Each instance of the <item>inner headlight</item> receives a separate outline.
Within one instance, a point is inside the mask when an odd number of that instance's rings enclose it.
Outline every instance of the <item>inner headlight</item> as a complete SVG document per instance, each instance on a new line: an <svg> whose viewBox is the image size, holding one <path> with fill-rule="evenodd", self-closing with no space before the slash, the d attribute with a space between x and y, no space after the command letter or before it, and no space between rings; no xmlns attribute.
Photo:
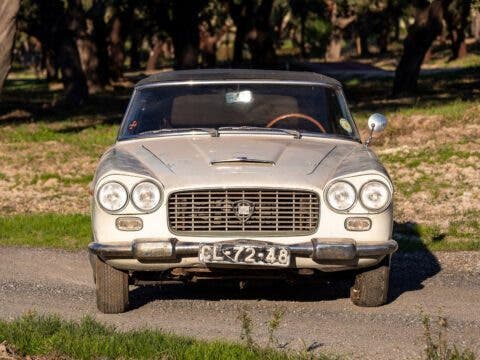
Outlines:
<svg viewBox="0 0 480 360"><path fill-rule="evenodd" d="M327 192L327 200L330 206L336 210L343 211L347 210L351 208L355 202L356 198L356 193L354 187L350 184L344 181L339 181L332 184L329 188Z"/></svg>
<svg viewBox="0 0 480 360"><path fill-rule="evenodd" d="M145 181L140 183L136 185L132 192L132 199L133 203L139 210L144 211L149 211L155 208L160 203L161 197L161 191L157 185L149 181Z"/></svg>
<svg viewBox="0 0 480 360"><path fill-rule="evenodd" d="M378 210L383 208L387 206L391 199L391 194L389 188L383 183L379 181L370 181L365 184L362 188L360 192L360 201L364 207L370 210Z"/></svg>
<svg viewBox="0 0 480 360"><path fill-rule="evenodd" d="M128 197L127 191L123 185L117 182L105 182L99 189L97 193L97 198L99 203L105 210L110 211L117 211L121 209L126 205Z"/></svg>

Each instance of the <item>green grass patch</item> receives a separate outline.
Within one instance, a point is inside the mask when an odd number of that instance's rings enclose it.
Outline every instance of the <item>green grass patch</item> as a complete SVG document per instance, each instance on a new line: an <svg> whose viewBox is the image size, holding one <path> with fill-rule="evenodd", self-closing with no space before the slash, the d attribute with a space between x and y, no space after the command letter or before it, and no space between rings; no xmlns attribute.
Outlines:
<svg viewBox="0 0 480 360"><path fill-rule="evenodd" d="M58 356L76 359L210 359L266 359L270 360L297 359L327 359L327 356L317 356L283 352L271 349L264 349L221 341L208 342L166 333L157 330L117 331L114 327L102 325L88 316L79 322L61 320L58 316L40 316L33 314L29 314L10 322L0 321L0 342L5 341L10 345L22 356Z"/></svg>
<svg viewBox="0 0 480 360"><path fill-rule="evenodd" d="M0 141L8 143L42 143L50 141L55 141L72 145L78 148L80 152L97 157L106 147L114 144L118 130L118 125L106 125L102 124L96 125L81 125L74 121L67 121L60 123L49 123L41 122L33 124L22 124L14 127L4 128L0 135Z"/></svg>
<svg viewBox="0 0 480 360"><path fill-rule="evenodd" d="M91 239L90 217L86 215L75 214L69 215L64 214L42 213L34 214L22 214L0 217L0 245L7 246L25 246L40 247L59 248L71 250L80 249L85 249Z"/></svg>
<svg viewBox="0 0 480 360"><path fill-rule="evenodd" d="M380 154L379 156L382 161L386 163L398 163L410 168L416 168L422 164L442 164L449 163L452 158L462 159L464 160L472 157L476 157L480 158L480 152L476 151L456 150L453 144L447 144L434 148L426 148L416 151L402 152L398 152L391 154Z"/></svg>
<svg viewBox="0 0 480 360"><path fill-rule="evenodd" d="M465 215L465 220L451 222L447 228L443 229L436 225L429 225L413 223L394 223L393 238L398 241L400 250L403 251L416 251L420 250L439 251L475 251L480 250L480 223L479 219L480 212L473 211Z"/></svg>
<svg viewBox="0 0 480 360"><path fill-rule="evenodd" d="M31 179L31 184L36 184L40 182L45 182L51 179L55 179L61 184L69 186L70 185L78 184L85 185L90 183L93 179L93 175L81 175L73 177L66 177L61 175L57 173L40 173L42 174L37 174Z"/></svg>

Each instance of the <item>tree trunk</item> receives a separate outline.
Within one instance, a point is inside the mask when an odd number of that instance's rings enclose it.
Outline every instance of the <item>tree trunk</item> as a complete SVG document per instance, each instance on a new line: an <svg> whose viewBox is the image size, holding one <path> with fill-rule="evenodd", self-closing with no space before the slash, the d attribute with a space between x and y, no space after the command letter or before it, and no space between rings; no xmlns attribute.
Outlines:
<svg viewBox="0 0 480 360"><path fill-rule="evenodd" d="M445 22L446 22L449 33L449 37L451 42L451 47L452 53L450 60L462 58L467 55L467 50L465 42L465 31L468 25L468 18L470 14L471 6L471 0L454 0L449 4L444 5Z"/></svg>
<svg viewBox="0 0 480 360"><path fill-rule="evenodd" d="M273 8L273 0L263 0L257 9L254 19L254 28L248 33L247 37L252 59L252 66L259 68L269 68L277 66L277 55L276 55L272 32L273 31L270 20Z"/></svg>
<svg viewBox="0 0 480 360"><path fill-rule="evenodd" d="M85 13L81 0L68 0L68 25L71 31L76 34L76 42L80 57L81 65L86 77L89 90L90 93L94 93L102 89L104 84L103 84L99 70L98 50L90 32L87 29L87 24L85 18Z"/></svg>
<svg viewBox="0 0 480 360"><path fill-rule="evenodd" d="M368 34L363 31L360 31L359 35L360 49L360 56L363 57L368 57L371 55L368 46Z"/></svg>
<svg viewBox="0 0 480 360"><path fill-rule="evenodd" d="M162 41L157 37L159 36L154 36L152 40L152 48L149 54L149 57L147 62L146 69L148 71L152 71L156 69L156 66L158 62L158 60L162 52L163 45Z"/></svg>
<svg viewBox="0 0 480 360"><path fill-rule="evenodd" d="M97 56L98 62L97 73L101 85L105 86L109 84L110 77L109 62L106 25L104 20L105 12L105 5L103 0L94 0L91 7L87 13L87 20L91 23L93 30L91 34L92 40L94 41L97 51Z"/></svg>
<svg viewBox="0 0 480 360"><path fill-rule="evenodd" d="M300 24L300 41L301 55L303 59L305 59L307 55L305 40L306 24L308 13L307 11L302 11L301 15Z"/></svg>
<svg viewBox="0 0 480 360"><path fill-rule="evenodd" d="M239 65L243 63L243 53L244 45L248 31L249 25L252 20L253 4L251 0L241 1L243 2L238 3L233 0L229 0L229 6L230 14L234 23L236 28L234 44L233 62L235 65Z"/></svg>
<svg viewBox="0 0 480 360"><path fill-rule="evenodd" d="M47 49L45 45L45 44L42 43L42 67L46 70L47 80L48 81L54 81L58 80L58 65L56 61L55 62L55 57L53 52L51 49Z"/></svg>
<svg viewBox="0 0 480 360"><path fill-rule="evenodd" d="M175 51L175 69L183 69L194 68L198 66L199 46L199 13L204 5L204 1L194 0L176 0L173 4L173 21L171 35Z"/></svg>
<svg viewBox="0 0 480 360"><path fill-rule="evenodd" d="M343 43L343 31L353 22L357 19L356 16L344 17L338 17L338 11L337 4L332 0L327 1L327 6L330 20L332 27L329 43L327 47L326 56L326 61L337 61L341 59L341 54ZM368 52L368 46L362 46L362 53L366 49Z"/></svg>
<svg viewBox="0 0 480 360"><path fill-rule="evenodd" d="M5 0L0 3L0 80L0 93L11 66L11 56L15 37L16 27L16 18L20 4L20 0Z"/></svg>
<svg viewBox="0 0 480 360"><path fill-rule="evenodd" d="M142 41L142 37L140 33L138 31L134 31L131 35L131 45L129 53L130 57L130 70L138 70L140 67L140 53L139 49ZM133 28L137 28L136 24L135 26L134 24Z"/></svg>
<svg viewBox="0 0 480 360"><path fill-rule="evenodd" d="M386 24L385 26L381 31L378 37L377 42L380 52L380 54L386 54L388 50L389 30L388 26Z"/></svg>
<svg viewBox="0 0 480 360"><path fill-rule="evenodd" d="M427 52L435 39L441 33L443 26L443 5L453 0L436 0L419 11L416 17L415 22L408 30L408 34L404 42L404 51L395 73L395 77L392 95L397 96L403 93L414 93L417 89L417 83L422 63Z"/></svg>
<svg viewBox="0 0 480 360"><path fill-rule="evenodd" d="M120 16L116 15L111 24L110 39L108 49L109 54L110 62L111 75L114 80L117 80L123 76L123 67L125 59L124 46L124 41L122 31L122 22Z"/></svg>
<svg viewBox="0 0 480 360"><path fill-rule="evenodd" d="M474 10L472 15L471 30L472 35L478 43L479 40L480 42L480 12L477 8L476 10Z"/></svg>
<svg viewBox="0 0 480 360"><path fill-rule="evenodd" d="M57 65L60 70L65 93L65 103L72 106L77 106L83 103L88 97L88 89L86 79L82 69L80 59L73 32L67 27L65 8L62 0L36 0L39 12L39 23L38 28L31 28L33 35L39 38L48 51L51 51Z"/></svg>
<svg viewBox="0 0 480 360"><path fill-rule="evenodd" d="M88 89L85 75L82 70L79 53L73 36L68 30L64 36L59 35L60 42L56 51L61 71L63 84L66 96L65 101L68 105L79 106L88 98Z"/></svg>

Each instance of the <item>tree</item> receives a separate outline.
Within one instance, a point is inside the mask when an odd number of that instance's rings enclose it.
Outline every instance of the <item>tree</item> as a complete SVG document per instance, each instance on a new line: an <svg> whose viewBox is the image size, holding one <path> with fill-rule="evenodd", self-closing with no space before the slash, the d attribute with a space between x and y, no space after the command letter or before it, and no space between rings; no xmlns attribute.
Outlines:
<svg viewBox="0 0 480 360"><path fill-rule="evenodd" d="M234 47L234 64L239 65L244 62L243 53L245 44L247 44L250 51L252 65L259 68L274 67L277 65L277 57L275 49L274 34L274 30L271 22L271 18L274 4L274 0L247 0L243 1L237 0L229 0L228 5L232 19L236 27L236 31Z"/></svg>
<svg viewBox="0 0 480 360"><path fill-rule="evenodd" d="M81 64L86 77L89 90L90 93L96 92L104 87L108 82L108 77L104 76L103 69L100 69L100 63L98 54L99 50L92 34L93 32L93 21L88 29L87 24L86 15L81 0L68 0L67 15L67 23L69 28L75 35L77 46L79 52Z"/></svg>
<svg viewBox="0 0 480 360"><path fill-rule="evenodd" d="M452 54L450 60L459 59L467 55L467 49L465 41L465 31L468 25L468 18L470 13L472 2L471 0L453 0L449 5L445 4L444 13L451 43Z"/></svg>
<svg viewBox="0 0 480 360"><path fill-rule="evenodd" d="M341 55L343 39L343 33L345 29L357 19L357 16L351 12L350 8L342 1L326 0L327 11L328 13L328 18L332 27L329 44L327 48L326 59L332 61L337 61L341 59Z"/></svg>
<svg viewBox="0 0 480 360"><path fill-rule="evenodd" d="M411 93L416 91L418 79L422 63L427 52L436 38L441 34L443 27L443 23L444 9L449 6L452 0L434 0L431 4L426 0L421 0L417 6L417 12L414 24L408 29L408 33L404 43L404 50L400 61L396 69L392 95L397 96L403 93Z"/></svg>
<svg viewBox="0 0 480 360"><path fill-rule="evenodd" d="M0 93L1 91L5 80L11 66L11 56L16 30L16 18L20 5L20 0L5 0L0 3L0 78Z"/></svg>
<svg viewBox="0 0 480 360"><path fill-rule="evenodd" d="M40 40L41 43L45 50L51 53L62 75L62 81L65 93L65 102L70 105L75 106L81 105L88 98L88 89L85 75L82 69L80 58L75 39L75 34L68 25L68 19L65 7L62 0L23 0L23 19L25 31Z"/></svg>
<svg viewBox="0 0 480 360"><path fill-rule="evenodd" d="M169 32L172 39L175 53L175 68L180 69L193 68L198 65L199 49L200 40L199 35L200 12L206 4L206 1L200 0L174 0L172 6L172 20L169 24Z"/></svg>

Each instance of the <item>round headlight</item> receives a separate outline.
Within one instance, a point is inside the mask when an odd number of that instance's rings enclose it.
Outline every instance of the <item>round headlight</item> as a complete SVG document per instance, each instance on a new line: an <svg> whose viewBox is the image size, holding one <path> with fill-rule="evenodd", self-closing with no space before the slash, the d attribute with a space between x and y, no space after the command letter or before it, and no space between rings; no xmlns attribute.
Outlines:
<svg viewBox="0 0 480 360"><path fill-rule="evenodd" d="M387 206L391 198L391 194L389 188L383 183L379 181L371 181L364 184L360 192L360 200L362 204L366 209L375 211L383 208Z"/></svg>
<svg viewBox="0 0 480 360"><path fill-rule="evenodd" d="M356 198L356 193L354 187L350 184L343 181L339 181L332 184L329 188L327 192L327 200L330 206L336 210L343 211L347 210L351 208L355 202Z"/></svg>
<svg viewBox="0 0 480 360"><path fill-rule="evenodd" d="M117 182L107 182L100 187L97 193L97 198L99 203L105 210L110 211L117 211L121 209L126 205L128 197L127 191L123 185Z"/></svg>
<svg viewBox="0 0 480 360"><path fill-rule="evenodd" d="M151 182L145 181L147 182L142 182L136 185L132 192L132 200L134 204L139 210L144 211L149 211L155 208L160 202L161 198L161 194L160 190L158 186Z"/></svg>

